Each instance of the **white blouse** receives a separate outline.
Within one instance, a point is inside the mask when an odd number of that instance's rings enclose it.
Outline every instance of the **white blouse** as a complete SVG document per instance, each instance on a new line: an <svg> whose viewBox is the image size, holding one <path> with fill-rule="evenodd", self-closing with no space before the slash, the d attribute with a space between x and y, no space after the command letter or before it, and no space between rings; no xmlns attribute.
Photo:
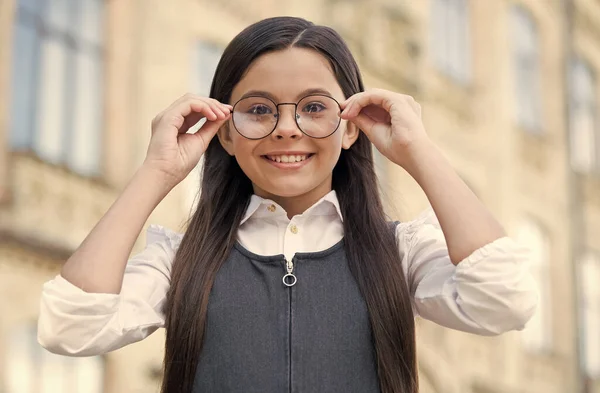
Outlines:
<svg viewBox="0 0 600 393"><path fill-rule="evenodd" d="M528 251L508 237L503 237L475 251L456 266L451 263L443 234L433 210L429 209L412 221L401 223L396 227L398 250L416 314L446 327L482 335L496 335L511 330L521 330L533 314L538 301L537 289L529 270ZM147 231L147 243L145 249L128 261L120 294L86 293L59 275L43 285L38 324L38 342L52 352L64 355L87 356L102 354L141 340L165 324L163 308L170 283L171 265L183 235L152 224ZM317 252L328 248L343 238L342 218L336 194L333 190L305 212L290 219L282 208L272 201L253 196L238 232L238 239L242 246L259 255L271 255L284 254L289 261L296 252Z"/></svg>

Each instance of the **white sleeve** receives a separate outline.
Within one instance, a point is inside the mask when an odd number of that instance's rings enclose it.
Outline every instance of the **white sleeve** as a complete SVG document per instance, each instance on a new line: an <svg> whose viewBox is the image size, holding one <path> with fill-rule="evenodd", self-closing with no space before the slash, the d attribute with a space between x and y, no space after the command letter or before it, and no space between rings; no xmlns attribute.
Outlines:
<svg viewBox="0 0 600 393"><path fill-rule="evenodd" d="M145 338L164 325L163 307L169 287L171 266L182 235L152 224L148 229L146 246L144 250L130 259L127 264L120 294L87 293L72 284L59 275L44 284L41 297L38 324L38 340L41 345L53 353L71 356L90 356L102 354L141 340Z"/></svg>
<svg viewBox="0 0 600 393"><path fill-rule="evenodd" d="M398 224L396 233L404 270L410 292L413 297L413 307L418 315L445 327L482 335L496 335L511 330L521 330L534 313L538 300L537 287L529 270L529 254L527 250L508 237L500 238L475 251L456 266L451 263L443 233L433 210L429 209L414 221Z"/></svg>

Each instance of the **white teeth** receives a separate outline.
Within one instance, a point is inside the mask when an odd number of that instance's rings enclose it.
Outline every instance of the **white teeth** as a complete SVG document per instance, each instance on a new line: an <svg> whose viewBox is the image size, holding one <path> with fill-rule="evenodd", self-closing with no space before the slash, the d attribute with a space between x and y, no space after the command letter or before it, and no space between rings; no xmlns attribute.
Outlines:
<svg viewBox="0 0 600 393"><path fill-rule="evenodd" d="M307 157L307 155L279 155L277 156L266 156L271 160L276 162L291 163L299 162L304 161Z"/></svg>

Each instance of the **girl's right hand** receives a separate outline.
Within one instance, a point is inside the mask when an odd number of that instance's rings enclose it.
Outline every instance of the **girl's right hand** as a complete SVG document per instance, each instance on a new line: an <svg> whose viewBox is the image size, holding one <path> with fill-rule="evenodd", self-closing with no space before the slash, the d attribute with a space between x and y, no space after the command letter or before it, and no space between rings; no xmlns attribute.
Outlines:
<svg viewBox="0 0 600 393"><path fill-rule="evenodd" d="M183 180L197 164L214 136L222 125L230 118L233 107L229 105L223 104L214 99L196 96L191 94L186 94L156 116L152 122L152 134L144 165L166 176L174 186ZM205 117L206 123L195 133L186 133L189 129Z"/></svg>

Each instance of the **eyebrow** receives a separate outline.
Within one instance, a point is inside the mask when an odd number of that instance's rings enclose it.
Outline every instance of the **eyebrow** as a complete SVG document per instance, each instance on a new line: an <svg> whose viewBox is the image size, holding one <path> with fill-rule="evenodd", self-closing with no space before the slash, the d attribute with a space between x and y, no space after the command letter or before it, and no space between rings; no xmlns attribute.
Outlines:
<svg viewBox="0 0 600 393"><path fill-rule="evenodd" d="M295 99L299 99L311 95L323 95L332 96L329 91L321 88L310 88L304 90L297 95ZM239 100L246 98L250 96L258 96L267 98L275 102L279 102L274 95L266 91L258 90L252 90L245 93Z"/></svg>

